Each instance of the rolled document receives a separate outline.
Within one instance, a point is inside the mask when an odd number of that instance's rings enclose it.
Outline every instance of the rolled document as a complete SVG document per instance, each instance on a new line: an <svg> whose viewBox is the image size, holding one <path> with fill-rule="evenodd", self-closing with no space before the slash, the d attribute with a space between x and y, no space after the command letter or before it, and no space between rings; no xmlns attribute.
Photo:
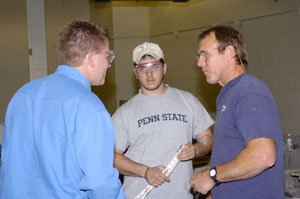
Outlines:
<svg viewBox="0 0 300 199"><path fill-rule="evenodd" d="M163 171L164 174L168 177L169 177L179 162L179 160L177 158L178 152L179 154L181 150L184 146L185 145L181 145L178 150L176 154L173 158L165 168ZM154 187L153 185L148 185L133 199L145 199L146 197Z"/></svg>

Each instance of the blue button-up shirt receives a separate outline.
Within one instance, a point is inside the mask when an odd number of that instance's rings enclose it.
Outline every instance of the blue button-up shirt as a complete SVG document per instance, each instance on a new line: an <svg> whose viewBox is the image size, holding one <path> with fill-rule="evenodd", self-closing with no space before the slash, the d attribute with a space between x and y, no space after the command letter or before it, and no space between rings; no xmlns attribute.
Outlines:
<svg viewBox="0 0 300 199"><path fill-rule="evenodd" d="M125 198L122 190L118 172L113 166L114 154L114 130L110 115L99 98L91 92L91 86L87 78L80 72L74 68L62 64L54 74L28 83L18 90L9 104L6 115L2 152L2 166L0 170L0 199L7 199L84 199L88 198L95 199L121 199Z"/></svg>

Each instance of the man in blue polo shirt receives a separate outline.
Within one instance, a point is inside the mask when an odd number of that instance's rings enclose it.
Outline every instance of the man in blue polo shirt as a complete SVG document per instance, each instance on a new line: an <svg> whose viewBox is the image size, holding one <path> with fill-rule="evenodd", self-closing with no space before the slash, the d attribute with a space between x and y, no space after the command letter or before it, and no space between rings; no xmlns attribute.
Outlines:
<svg viewBox="0 0 300 199"><path fill-rule="evenodd" d="M232 27L224 26L216 26L205 31L199 36L198 65L202 70L209 84L214 84L218 83L223 87L217 99L217 118L215 126L210 169L198 173L193 176L190 183L194 188L204 195L212 189L212 199L284 199L284 163L283 138L281 125L276 103L272 94L266 85L260 80L247 72L248 56L246 46L241 34Z"/></svg>
<svg viewBox="0 0 300 199"><path fill-rule="evenodd" d="M2 153L2 165L0 169L0 199L120 199L125 198L122 190L118 172L113 166L114 154L114 131L111 118L105 107L99 98L91 92L91 85L104 85L106 72L111 65L115 55L110 50L107 30L103 27L87 21L73 21L64 28L60 35L59 42L59 52L61 63L54 74L28 83L18 90L10 102L6 114Z"/></svg>

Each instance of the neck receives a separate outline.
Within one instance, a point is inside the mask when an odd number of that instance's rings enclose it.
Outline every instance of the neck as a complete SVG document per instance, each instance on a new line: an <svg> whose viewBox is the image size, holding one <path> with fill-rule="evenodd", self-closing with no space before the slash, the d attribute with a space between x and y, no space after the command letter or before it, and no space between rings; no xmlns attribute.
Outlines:
<svg viewBox="0 0 300 199"><path fill-rule="evenodd" d="M81 72L89 81L91 85L93 85L92 82L92 80L87 69L88 68L83 65L81 65L77 67L72 67L75 69Z"/></svg>
<svg viewBox="0 0 300 199"><path fill-rule="evenodd" d="M222 87L224 86L230 81L234 79L240 75L248 72L246 68L242 65L233 65L231 68L230 66L226 72L225 70L222 80L218 82Z"/></svg>

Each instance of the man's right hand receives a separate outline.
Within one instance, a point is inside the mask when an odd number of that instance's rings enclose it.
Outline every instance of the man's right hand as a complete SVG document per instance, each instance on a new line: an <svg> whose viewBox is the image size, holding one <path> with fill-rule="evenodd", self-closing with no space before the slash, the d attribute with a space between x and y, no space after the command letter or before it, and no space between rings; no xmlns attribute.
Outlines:
<svg viewBox="0 0 300 199"><path fill-rule="evenodd" d="M156 167L150 167L148 171L147 172L145 177L149 184L154 186L155 187L156 187L164 183L165 182L170 182L170 180L163 172L163 171L165 167L163 166L158 166Z"/></svg>

